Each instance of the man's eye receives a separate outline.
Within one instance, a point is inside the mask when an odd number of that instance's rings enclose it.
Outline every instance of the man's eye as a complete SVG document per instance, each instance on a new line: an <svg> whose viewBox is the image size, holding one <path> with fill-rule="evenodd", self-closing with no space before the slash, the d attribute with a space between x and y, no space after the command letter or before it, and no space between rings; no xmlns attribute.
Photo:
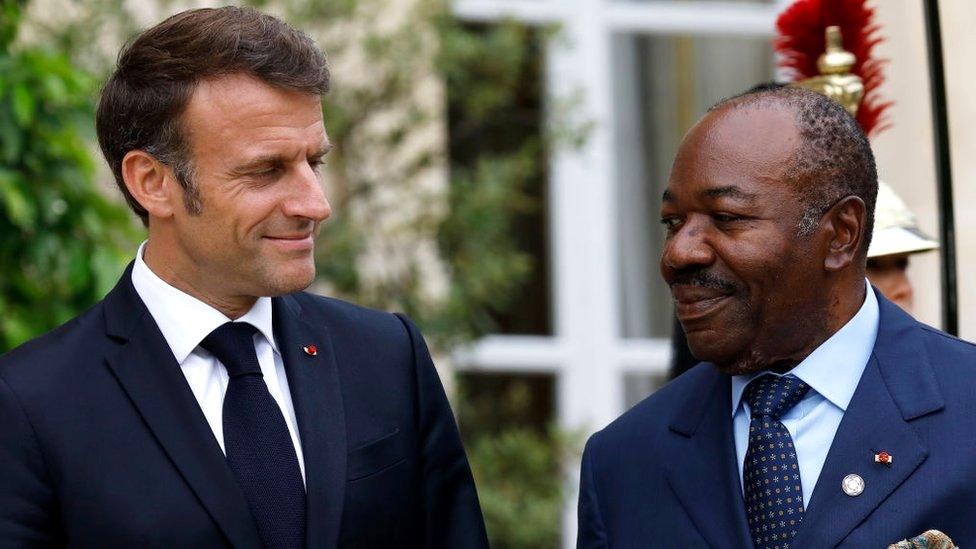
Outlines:
<svg viewBox="0 0 976 549"><path fill-rule="evenodd" d="M270 167L268 168L262 169L251 173L251 177L258 179L267 179L273 177L278 174L278 167Z"/></svg>
<svg viewBox="0 0 976 549"><path fill-rule="evenodd" d="M680 223L680 219L673 217L664 217L660 219L660 222L665 228L668 233L673 233L678 227Z"/></svg>
<svg viewBox="0 0 976 549"><path fill-rule="evenodd" d="M718 222L723 223L727 223L737 221L744 219L743 217L735 215L729 214L715 213L712 217Z"/></svg>
<svg viewBox="0 0 976 549"><path fill-rule="evenodd" d="M324 160L320 159L313 159L308 161L309 165L313 170L314 172L318 173L325 164Z"/></svg>

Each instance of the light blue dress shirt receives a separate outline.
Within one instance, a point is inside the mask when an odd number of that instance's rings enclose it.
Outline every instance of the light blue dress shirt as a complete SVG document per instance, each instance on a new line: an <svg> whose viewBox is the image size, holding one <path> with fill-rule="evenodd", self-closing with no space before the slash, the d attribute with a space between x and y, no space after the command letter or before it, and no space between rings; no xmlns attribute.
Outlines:
<svg viewBox="0 0 976 549"><path fill-rule="evenodd" d="M867 289L865 301L852 319L789 372L810 386L810 390L803 399L780 419L792 437L796 450L803 492L804 507L808 507L811 495L819 477L835 434L873 350L878 330L879 312L877 299L869 283ZM748 444L748 435L751 413L748 404L742 400L744 390L749 381L768 371L759 373L733 376L731 381L733 426L741 489L743 485L743 467Z"/></svg>

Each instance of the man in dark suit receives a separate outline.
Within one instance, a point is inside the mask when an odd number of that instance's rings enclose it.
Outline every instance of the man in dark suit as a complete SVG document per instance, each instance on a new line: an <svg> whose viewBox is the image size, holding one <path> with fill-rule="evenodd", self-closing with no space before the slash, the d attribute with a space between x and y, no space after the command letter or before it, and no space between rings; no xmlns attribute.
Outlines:
<svg viewBox="0 0 976 549"><path fill-rule="evenodd" d="M474 484L452 413L422 337L408 319L304 293L314 276L313 243L319 225L330 213L316 170L330 147L323 124L320 97L328 88L329 75L324 57L308 37L276 19L248 9L226 8L182 12L138 36L120 55L118 67L103 90L97 120L99 141L123 194L148 227L149 236L115 288L101 303L58 329L0 357L0 547L60 546L85 547L486 547L487 542Z"/></svg>
<svg viewBox="0 0 976 549"><path fill-rule="evenodd" d="M583 456L579 505L579 547L740 547L773 548L882 547L930 529L942 530L963 547L976 542L976 521L972 520L976 494L976 398L976 348L915 321L873 289L864 279L878 177L870 147L859 127L841 106L814 92L787 87L746 94L717 104L686 136L677 154L660 213L668 233L660 265L693 354L704 361L623 415L589 440Z"/></svg>

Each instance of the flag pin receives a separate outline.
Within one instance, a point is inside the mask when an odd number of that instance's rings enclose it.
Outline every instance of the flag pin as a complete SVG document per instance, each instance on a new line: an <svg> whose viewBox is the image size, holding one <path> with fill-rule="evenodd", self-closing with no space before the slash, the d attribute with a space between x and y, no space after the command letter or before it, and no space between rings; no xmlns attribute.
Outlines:
<svg viewBox="0 0 976 549"><path fill-rule="evenodd" d="M874 459L875 463L881 463L890 467L893 461L893 457L886 451L882 451L875 454Z"/></svg>
<svg viewBox="0 0 976 549"><path fill-rule="evenodd" d="M307 355L312 356L316 356L317 354L317 347L314 345L309 344L311 345L306 345L302 347L303 350Z"/></svg>

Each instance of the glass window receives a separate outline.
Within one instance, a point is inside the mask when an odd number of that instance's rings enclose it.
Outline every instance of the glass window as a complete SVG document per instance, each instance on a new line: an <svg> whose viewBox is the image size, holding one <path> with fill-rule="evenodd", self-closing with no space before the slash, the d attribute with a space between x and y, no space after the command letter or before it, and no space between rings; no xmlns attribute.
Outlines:
<svg viewBox="0 0 976 549"><path fill-rule="evenodd" d="M651 374L643 373L629 372L623 374L624 380L624 403L625 409L629 409L660 388L669 380L666 374Z"/></svg>
<svg viewBox="0 0 976 549"><path fill-rule="evenodd" d="M458 389L456 403L461 427L466 439L516 428L527 428L544 432L555 419L555 388L554 377L550 374L520 374L467 372L457 375Z"/></svg>
<svg viewBox="0 0 976 549"><path fill-rule="evenodd" d="M498 260L468 278L495 278L494 268L507 270L505 276L511 278L511 265L517 264L516 271L524 272L517 287L492 300L498 306L489 313L499 334L547 335L552 334L549 248L546 147L543 134L542 61L543 31L509 22L498 24L470 24L447 45L460 51L455 57L462 58L472 41L479 41L495 54L488 58L477 58L447 68L448 125L451 184L468 201L464 206L452 205L467 212L469 226L465 239L478 232L493 251L504 255L505 267Z"/></svg>

